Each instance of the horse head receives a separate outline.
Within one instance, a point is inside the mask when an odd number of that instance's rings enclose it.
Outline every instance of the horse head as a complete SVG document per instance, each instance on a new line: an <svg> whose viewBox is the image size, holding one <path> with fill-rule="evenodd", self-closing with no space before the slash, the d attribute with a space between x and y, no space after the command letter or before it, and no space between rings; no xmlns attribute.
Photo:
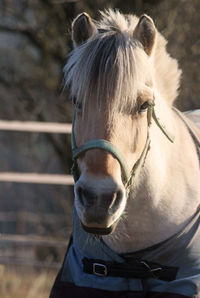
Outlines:
<svg viewBox="0 0 200 298"><path fill-rule="evenodd" d="M154 102L154 86L152 66L153 55L157 32L151 18L143 14L139 19L135 17L123 17L116 13L112 19L112 10L108 13L103 13L103 21L95 24L87 13L83 13L76 18L72 25L72 37L74 45L74 50L66 66L66 84L70 84L75 111L72 138L72 143L74 154L75 168L74 173L76 177L75 190L75 207L84 229L90 233L99 234L110 234L123 214L127 203L128 193L133 178L137 180L136 174L145 161L149 146L148 133L152 109Z"/></svg>

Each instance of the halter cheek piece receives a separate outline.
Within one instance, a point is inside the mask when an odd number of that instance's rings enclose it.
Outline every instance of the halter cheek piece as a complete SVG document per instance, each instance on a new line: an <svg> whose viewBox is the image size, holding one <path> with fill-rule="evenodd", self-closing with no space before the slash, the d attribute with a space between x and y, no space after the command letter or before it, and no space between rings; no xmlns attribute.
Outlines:
<svg viewBox="0 0 200 298"><path fill-rule="evenodd" d="M74 133L74 129L76 117L76 112L74 112L74 116L72 126L71 145L72 143L72 152L73 160L72 173L75 183L79 178L79 172L77 162L77 158L84 153L89 150L96 149L101 149L106 151L113 155L113 157L117 159L120 164L122 172L124 182L127 194L127 198L128 196L130 187L133 183L135 178L139 173L146 160L146 157L150 148L150 141L149 130L151 125L152 119L154 120L157 125L161 130L166 137L173 143L174 141L174 136L169 132L167 130L161 123L158 117L156 116L155 111L153 106L150 106L147 111L147 122L148 124L147 137L144 148L139 158L134 165L131 171L129 172L126 162L118 148L110 142L106 140L102 139L91 140L78 147L76 145L75 137Z"/></svg>

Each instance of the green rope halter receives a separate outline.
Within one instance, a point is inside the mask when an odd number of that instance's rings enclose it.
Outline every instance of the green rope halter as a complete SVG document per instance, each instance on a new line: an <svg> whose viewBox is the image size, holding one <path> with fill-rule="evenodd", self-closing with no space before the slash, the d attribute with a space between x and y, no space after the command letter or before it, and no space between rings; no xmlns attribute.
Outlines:
<svg viewBox="0 0 200 298"><path fill-rule="evenodd" d="M147 120L148 126L147 137L145 145L140 157L134 165L130 173L127 164L123 156L116 146L115 146L110 142L106 140L102 139L97 139L91 140L78 147L76 145L75 137L74 132L74 128L76 117L76 112L74 112L72 127L71 143L72 145L72 154L73 160L72 173L75 183L79 178L79 172L78 168L77 161L80 155L89 150L96 149L101 149L106 151L113 155L113 157L117 159L120 164L123 176L125 182L125 186L128 195L131 184L132 185L136 177L139 173L145 162L148 152L150 148L150 142L149 131L151 124L152 118L153 118L158 127L159 127L165 136L173 143L174 141L174 136L169 132L167 130L164 125L161 124L160 119L156 116L154 108L152 106L148 108L147 115Z"/></svg>

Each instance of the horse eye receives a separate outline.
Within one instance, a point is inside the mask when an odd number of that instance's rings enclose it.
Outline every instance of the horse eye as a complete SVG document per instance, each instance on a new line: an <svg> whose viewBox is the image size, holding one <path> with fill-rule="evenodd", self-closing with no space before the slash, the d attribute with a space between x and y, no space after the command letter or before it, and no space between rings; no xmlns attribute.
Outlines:
<svg viewBox="0 0 200 298"><path fill-rule="evenodd" d="M148 101L145 102L140 106L139 111L141 113L146 111L150 105Z"/></svg>

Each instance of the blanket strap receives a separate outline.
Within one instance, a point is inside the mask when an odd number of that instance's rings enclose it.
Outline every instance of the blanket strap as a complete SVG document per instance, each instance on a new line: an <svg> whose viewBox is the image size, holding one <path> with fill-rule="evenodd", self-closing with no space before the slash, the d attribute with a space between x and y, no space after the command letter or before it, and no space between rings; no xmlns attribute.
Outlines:
<svg viewBox="0 0 200 298"><path fill-rule="evenodd" d="M124 262L120 263L116 262L111 262L100 260L84 258L82 261L83 263L83 270L85 273L92 274L103 277L108 276L116 277L131 278L142 279L153 278L162 280L166 281L170 281L175 280L177 275L178 267L173 267L165 266L152 262L140 259L135 259L128 262Z"/></svg>

